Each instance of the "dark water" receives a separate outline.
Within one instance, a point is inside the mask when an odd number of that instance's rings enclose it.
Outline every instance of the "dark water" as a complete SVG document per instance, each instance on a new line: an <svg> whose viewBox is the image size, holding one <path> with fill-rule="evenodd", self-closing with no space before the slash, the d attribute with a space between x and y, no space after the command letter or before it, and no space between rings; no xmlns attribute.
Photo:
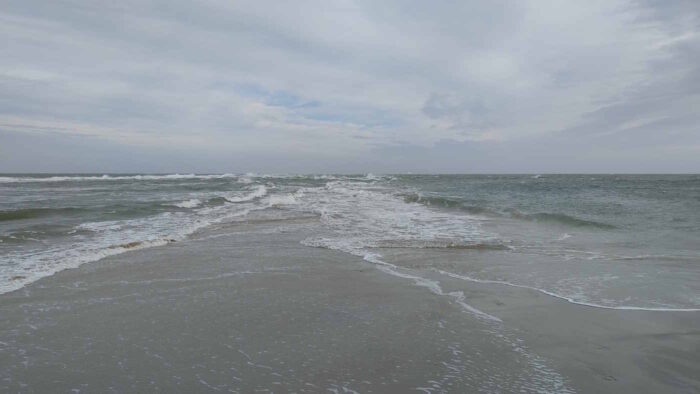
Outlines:
<svg viewBox="0 0 700 394"><path fill-rule="evenodd" d="M0 175L0 292L12 291L52 273L126 251L181 240L203 228L223 222L243 220L257 211L273 211L283 218L317 214L324 235L302 242L311 247L325 247L353 254L386 267L403 265L401 254L412 250L424 257L424 263L408 268L471 281L483 281L531 288L575 302L611 308L700 309L700 175L460 175L332 176L188 175Z"/></svg>

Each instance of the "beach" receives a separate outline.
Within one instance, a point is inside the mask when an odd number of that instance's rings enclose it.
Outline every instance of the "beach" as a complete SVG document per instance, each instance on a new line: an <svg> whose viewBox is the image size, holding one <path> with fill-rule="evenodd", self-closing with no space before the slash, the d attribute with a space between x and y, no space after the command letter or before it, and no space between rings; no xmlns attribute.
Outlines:
<svg viewBox="0 0 700 394"><path fill-rule="evenodd" d="M700 0L520 1L407 2L403 1L46 1L7 0L0 3L0 245L0 393L406 393L631 394L700 393L700 19Z"/></svg>
<svg viewBox="0 0 700 394"><path fill-rule="evenodd" d="M386 273L386 267L340 251L306 246L300 242L323 231L316 216L281 219L278 214L259 213L241 221L212 226L184 240L128 252L60 272L0 296L0 392L335 392L339 393L388 392L697 392L700 388L700 313L609 310L579 305L529 289L439 277L440 294L411 276L429 280L435 271L395 267L404 277ZM421 249L412 254L420 261Z"/></svg>

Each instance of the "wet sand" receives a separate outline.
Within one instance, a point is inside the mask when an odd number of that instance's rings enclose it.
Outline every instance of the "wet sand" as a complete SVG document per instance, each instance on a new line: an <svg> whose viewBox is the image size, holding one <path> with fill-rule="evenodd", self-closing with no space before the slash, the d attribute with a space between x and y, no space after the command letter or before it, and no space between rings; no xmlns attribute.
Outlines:
<svg viewBox="0 0 700 394"><path fill-rule="evenodd" d="M488 321L459 305L452 296L439 296L407 279L390 275L359 258L334 251L304 246L298 242L318 230L315 218L298 220L250 222L209 229L186 241L118 255L46 278L12 293L0 295L0 392L257 392L634 392L700 392L700 313L676 313L603 310L576 305L529 290L448 279L433 272L410 271L439 281L445 293L463 291L467 304L503 321ZM419 252L410 251L405 260L426 258Z"/></svg>

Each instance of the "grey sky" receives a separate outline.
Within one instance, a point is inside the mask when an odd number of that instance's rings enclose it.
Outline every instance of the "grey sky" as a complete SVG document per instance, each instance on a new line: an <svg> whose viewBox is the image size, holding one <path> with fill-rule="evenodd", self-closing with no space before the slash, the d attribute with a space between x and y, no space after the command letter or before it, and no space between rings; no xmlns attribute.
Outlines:
<svg viewBox="0 0 700 394"><path fill-rule="evenodd" d="M21 1L4 0L0 10L0 172L367 172L700 172L700 1L470 1L448 2L408 1L267 2L261 1Z"/></svg>

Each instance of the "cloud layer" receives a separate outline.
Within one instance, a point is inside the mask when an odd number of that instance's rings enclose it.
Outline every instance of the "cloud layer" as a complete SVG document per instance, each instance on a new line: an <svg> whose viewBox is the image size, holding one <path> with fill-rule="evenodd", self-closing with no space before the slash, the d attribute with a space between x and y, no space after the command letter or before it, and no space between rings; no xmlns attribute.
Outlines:
<svg viewBox="0 0 700 394"><path fill-rule="evenodd" d="M252 1L57 1L30 2L9 0L0 7L0 105L0 171L143 171L402 172L588 172L700 172L700 1L606 1L569 2L511 1L439 3L404 1L270 2Z"/></svg>

